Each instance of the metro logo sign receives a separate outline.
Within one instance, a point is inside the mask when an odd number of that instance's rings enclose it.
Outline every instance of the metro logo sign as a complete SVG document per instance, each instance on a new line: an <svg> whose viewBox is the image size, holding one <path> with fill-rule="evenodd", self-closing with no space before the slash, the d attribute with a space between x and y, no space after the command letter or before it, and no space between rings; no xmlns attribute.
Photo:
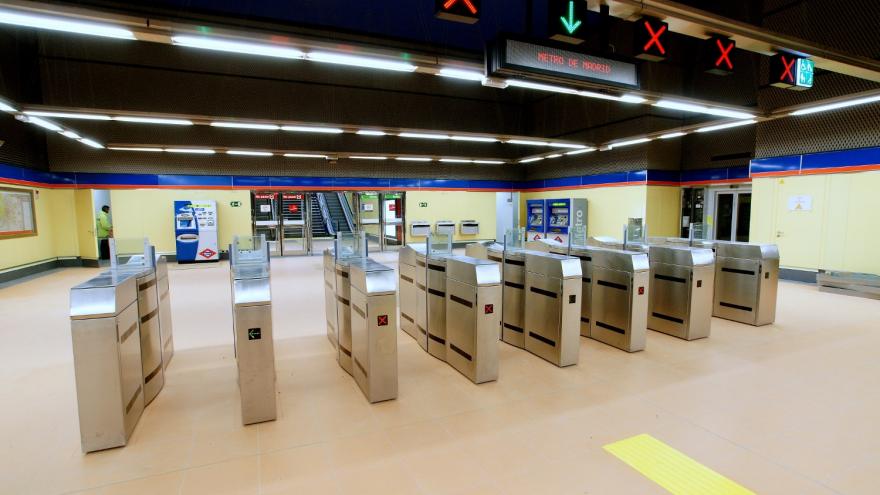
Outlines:
<svg viewBox="0 0 880 495"><path fill-rule="evenodd" d="M718 75L728 75L734 73L734 63L732 58L732 54L736 45L735 41L724 37L717 36L713 36L706 41L705 50L705 64L707 68L706 72Z"/></svg>
<svg viewBox="0 0 880 495"><path fill-rule="evenodd" d="M666 45L668 32L668 24L658 19L650 17L643 17L635 24L635 41L636 57L644 60L655 61L661 61L666 59L668 55Z"/></svg>
<svg viewBox="0 0 880 495"><path fill-rule="evenodd" d="M480 0L435 0L435 17L446 20L470 24L474 24L479 20L480 8Z"/></svg>

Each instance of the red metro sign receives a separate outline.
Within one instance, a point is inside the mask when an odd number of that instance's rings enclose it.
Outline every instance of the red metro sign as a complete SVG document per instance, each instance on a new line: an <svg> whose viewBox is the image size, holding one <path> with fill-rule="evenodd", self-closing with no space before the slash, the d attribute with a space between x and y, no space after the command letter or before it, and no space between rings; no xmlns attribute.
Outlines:
<svg viewBox="0 0 880 495"><path fill-rule="evenodd" d="M480 7L480 0L435 0L435 17L442 19L470 24L476 23L479 19Z"/></svg>

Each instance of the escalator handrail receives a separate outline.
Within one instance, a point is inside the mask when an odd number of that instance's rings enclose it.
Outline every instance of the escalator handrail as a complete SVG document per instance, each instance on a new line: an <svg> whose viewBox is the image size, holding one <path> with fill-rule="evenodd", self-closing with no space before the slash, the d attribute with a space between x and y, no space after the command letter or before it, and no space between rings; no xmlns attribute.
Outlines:
<svg viewBox="0 0 880 495"><path fill-rule="evenodd" d="M323 221L326 227L327 231L331 236L335 237L336 233L334 226L332 224L331 217L327 206L325 196L324 198L324 193L315 193L318 200L319 207Z"/></svg>
<svg viewBox="0 0 880 495"><path fill-rule="evenodd" d="M354 232L354 223L353 218L348 201L343 192L337 192L337 197L346 219L348 226L350 232Z"/></svg>

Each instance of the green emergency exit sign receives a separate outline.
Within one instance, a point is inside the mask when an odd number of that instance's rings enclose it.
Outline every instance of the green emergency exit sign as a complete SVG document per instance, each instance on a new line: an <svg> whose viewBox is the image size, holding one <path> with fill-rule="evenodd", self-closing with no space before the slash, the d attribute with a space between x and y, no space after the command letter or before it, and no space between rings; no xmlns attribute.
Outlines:
<svg viewBox="0 0 880 495"><path fill-rule="evenodd" d="M419 202L419 207L423 207L423 208L428 206L428 203L426 202Z"/></svg>
<svg viewBox="0 0 880 495"><path fill-rule="evenodd" d="M231 201L230 203L230 207L239 207L241 206L241 202L239 201Z"/></svg>

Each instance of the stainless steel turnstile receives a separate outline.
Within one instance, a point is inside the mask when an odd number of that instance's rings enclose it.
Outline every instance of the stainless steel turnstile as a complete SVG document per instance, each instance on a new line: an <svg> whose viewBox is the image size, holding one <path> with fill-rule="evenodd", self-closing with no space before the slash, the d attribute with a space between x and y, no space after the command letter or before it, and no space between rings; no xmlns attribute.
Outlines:
<svg viewBox="0 0 880 495"><path fill-rule="evenodd" d="M276 420L276 379L272 322L272 311L268 245L262 235L258 238L236 236L230 248L230 267L232 287L234 345L238 372L238 382L241 399L241 413L243 425Z"/></svg>
<svg viewBox="0 0 880 495"><path fill-rule="evenodd" d="M446 259L448 255L438 254L428 256L424 253L416 252L416 274L418 303L417 328L419 335L417 339L421 346L434 356L442 360L446 360ZM421 297L420 291L425 291L425 298Z"/></svg>
<svg viewBox="0 0 880 495"><path fill-rule="evenodd" d="M517 347L524 348L525 344L524 333L525 321L525 256L528 251L521 249L509 249L505 251L503 246L496 244L488 248L488 259L495 262L502 263L502 293L503 301L502 308L501 341Z"/></svg>
<svg viewBox="0 0 880 495"><path fill-rule="evenodd" d="M524 321L525 349L561 367L577 364L579 357L579 324L581 289L581 266L577 258L549 253L526 252L525 257L525 317Z"/></svg>
<svg viewBox="0 0 880 495"><path fill-rule="evenodd" d="M159 305L159 322L161 341L163 370L167 370L174 354L173 331L173 325L171 312L170 289L167 266L167 262L165 256L155 255L155 268L157 283Z"/></svg>
<svg viewBox="0 0 880 495"><path fill-rule="evenodd" d="M332 247L324 250L323 255L324 290L325 298L325 316L327 337L334 349L337 350L337 329L338 325L336 287L335 262L335 253Z"/></svg>
<svg viewBox="0 0 880 495"><path fill-rule="evenodd" d="M758 244L720 242L716 243L716 273L713 316L758 326L774 323L775 317L779 270L779 255L777 246L770 244Z"/></svg>
<svg viewBox="0 0 880 495"><path fill-rule="evenodd" d="M570 250L570 255L579 259L581 266L581 286L582 290L581 305L581 310L579 319L580 327L580 335L584 337L590 337L591 321L592 287L592 253L596 248L589 246L572 246Z"/></svg>
<svg viewBox="0 0 880 495"><path fill-rule="evenodd" d="M354 366L353 377L369 402L373 403L397 398L398 389L397 346L397 294L394 270L370 259L352 260L350 264L352 359Z"/></svg>
<svg viewBox="0 0 880 495"><path fill-rule="evenodd" d="M419 296L425 294L424 288L418 289L417 284L417 253L424 253L425 245L409 244L399 249L399 288L400 326L403 331L418 341L421 334L417 326L417 319L419 308Z"/></svg>
<svg viewBox="0 0 880 495"><path fill-rule="evenodd" d="M708 337L710 333L715 272L714 261L714 254L711 249L692 248L668 245L662 246L650 246L649 254L650 268L650 293L647 324L648 328L687 340L693 340Z"/></svg>
<svg viewBox="0 0 880 495"><path fill-rule="evenodd" d="M70 312L78 411L82 452L89 452L127 445L126 444L145 407L143 388L136 277L129 273L106 272L71 289L70 298Z"/></svg>
<svg viewBox="0 0 880 495"><path fill-rule="evenodd" d="M351 311L350 300L351 296L350 285L350 263L362 259L360 258L350 258L348 259L336 259L335 264L335 277L337 308L337 333L338 355L337 360L341 367L350 374L353 374L352 363Z"/></svg>
<svg viewBox="0 0 880 495"><path fill-rule="evenodd" d="M447 348L446 359L448 363L475 383L498 380L498 329L501 319L502 290L500 265L496 262L464 256L453 256L446 260L447 275L446 288L446 342Z"/></svg>
<svg viewBox="0 0 880 495"><path fill-rule="evenodd" d="M494 241L481 241L477 242L470 243L465 246L465 255L469 257L480 259L488 259L488 249L493 246L498 246Z"/></svg>
<svg viewBox="0 0 880 495"><path fill-rule="evenodd" d="M649 262L647 253L596 248L592 251L591 322L590 337L597 340L629 352L641 351L645 348L649 294Z"/></svg>

